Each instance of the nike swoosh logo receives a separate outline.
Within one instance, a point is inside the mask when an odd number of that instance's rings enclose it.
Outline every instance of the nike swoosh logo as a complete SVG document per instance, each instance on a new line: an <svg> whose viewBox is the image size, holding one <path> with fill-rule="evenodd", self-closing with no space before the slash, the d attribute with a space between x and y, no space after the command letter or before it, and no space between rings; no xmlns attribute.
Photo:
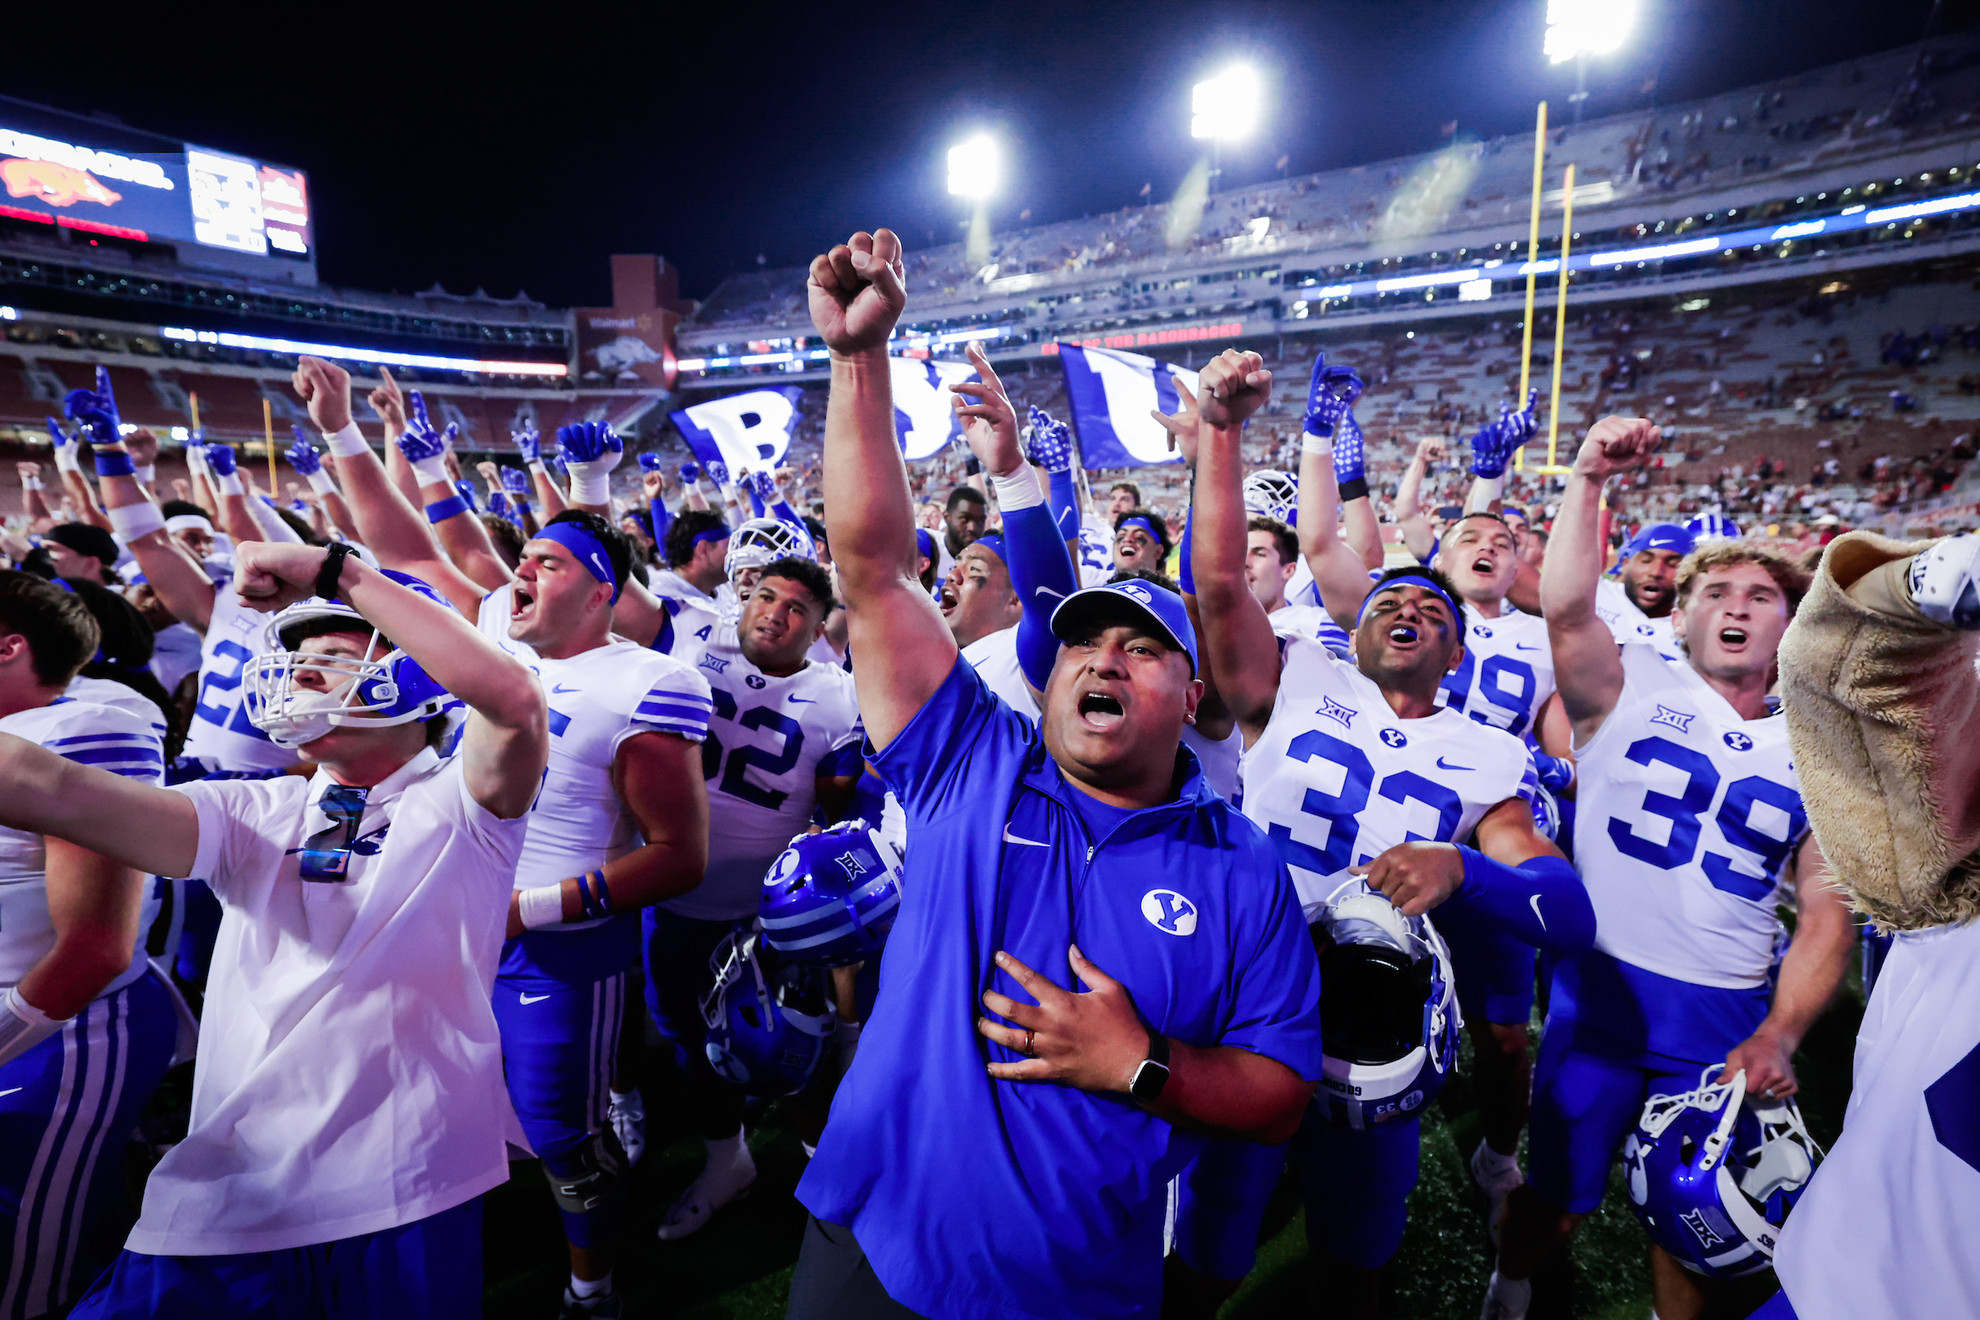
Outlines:
<svg viewBox="0 0 1980 1320"><path fill-rule="evenodd" d="M791 703L798 704L816 704L816 699L805 698L796 695L792 695L787 698Z"/></svg>
<svg viewBox="0 0 1980 1320"><path fill-rule="evenodd" d="M550 997L549 993L533 996L524 993L519 995L519 1002L524 1005L527 1005L544 1000Z"/></svg>
<svg viewBox="0 0 1980 1320"><path fill-rule="evenodd" d="M1544 932L1546 928L1545 921L1540 909L1540 896L1536 894L1530 896L1529 903Z"/></svg>
<svg viewBox="0 0 1980 1320"><path fill-rule="evenodd" d="M1012 835L1007 824L1003 836L1006 842L1039 847L1050 847L1048 843L1026 839Z"/></svg>
<svg viewBox="0 0 1980 1320"><path fill-rule="evenodd" d="M1034 589L1034 595L1050 597L1054 599L1065 599L1065 593L1058 592L1047 587L1039 586Z"/></svg>
<svg viewBox="0 0 1980 1320"><path fill-rule="evenodd" d="M553 694L563 694L575 692L580 690L574 687L567 687L557 683L551 690Z"/></svg>
<svg viewBox="0 0 1980 1320"><path fill-rule="evenodd" d="M1545 649L1539 646L1515 643L1515 649L1525 651L1536 651Z"/></svg>
<svg viewBox="0 0 1980 1320"><path fill-rule="evenodd" d="M4 1091L0 1091L0 1097L2 1097L16 1093L26 1088L23 1087L15 1087Z"/></svg>
<svg viewBox="0 0 1980 1320"><path fill-rule="evenodd" d="M1439 755L1436 762L1437 766L1442 769L1454 771L1470 771L1476 768L1451 764Z"/></svg>

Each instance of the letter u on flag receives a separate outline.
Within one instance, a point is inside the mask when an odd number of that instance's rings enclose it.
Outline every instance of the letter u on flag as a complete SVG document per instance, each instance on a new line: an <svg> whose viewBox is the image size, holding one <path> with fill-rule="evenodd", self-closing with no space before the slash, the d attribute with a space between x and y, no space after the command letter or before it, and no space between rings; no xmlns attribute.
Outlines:
<svg viewBox="0 0 1980 1320"><path fill-rule="evenodd" d="M1170 451L1168 431L1149 415L1151 409L1174 415L1181 401L1174 382L1183 381L1193 393L1198 388L1198 373L1126 351L1061 344L1058 355L1063 366L1073 428L1079 441L1081 460L1088 470L1182 462L1180 451Z"/></svg>
<svg viewBox="0 0 1980 1320"><path fill-rule="evenodd" d="M976 371L967 364L897 356L889 359L897 434L905 459L918 462L935 456L961 435L960 420L954 412L955 395L947 388L952 384L978 379Z"/></svg>
<svg viewBox="0 0 1980 1320"><path fill-rule="evenodd" d="M786 452L797 415L796 402L801 395L800 388L791 386L745 392L705 401L670 413L670 417L700 462L721 461L732 473L775 468Z"/></svg>

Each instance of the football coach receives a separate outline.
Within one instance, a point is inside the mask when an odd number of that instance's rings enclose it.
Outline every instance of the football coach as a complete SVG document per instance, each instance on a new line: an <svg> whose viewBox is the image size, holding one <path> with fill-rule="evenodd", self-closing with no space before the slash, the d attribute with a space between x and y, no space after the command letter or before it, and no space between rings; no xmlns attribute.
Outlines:
<svg viewBox="0 0 1980 1320"><path fill-rule="evenodd" d="M995 698L959 654L940 612L915 577L912 503L895 427L886 345L906 302L899 240L884 228L817 257L808 276L811 317L832 353L823 486L870 759L899 798L909 825L902 907L885 955L878 1000L798 1195L811 1214L788 1308L790 1320L1156 1316L1160 1311L1166 1185L1210 1133L1276 1144L1293 1133L1320 1075L1319 968L1289 880L1266 836L1211 792L1179 735L1200 701L1195 639L1179 596L1136 579L1072 594L1052 616L1061 645L1036 727ZM1204 415L1234 426L1263 402L1271 379L1252 357L1205 375ZM1015 427L1007 397L987 386L959 390L961 416ZM1029 467L996 482L1005 512L1042 498Z"/></svg>

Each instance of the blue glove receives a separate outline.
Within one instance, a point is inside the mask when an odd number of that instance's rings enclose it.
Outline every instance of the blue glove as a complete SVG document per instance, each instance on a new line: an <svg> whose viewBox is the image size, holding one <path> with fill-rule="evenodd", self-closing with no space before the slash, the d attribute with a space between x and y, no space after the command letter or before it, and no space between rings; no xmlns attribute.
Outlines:
<svg viewBox="0 0 1980 1320"><path fill-rule="evenodd" d="M1354 482L1361 482L1365 493L1365 436L1351 410L1341 417L1335 436L1333 451L1333 461L1337 484L1344 487ZM1342 499L1353 498L1343 490Z"/></svg>
<svg viewBox="0 0 1980 1320"><path fill-rule="evenodd" d="M311 510L307 501L298 498L291 501L288 507L290 512L306 521L310 516Z"/></svg>
<svg viewBox="0 0 1980 1320"><path fill-rule="evenodd" d="M532 425L525 423L523 431L511 431L511 438L525 464L541 462L541 443L539 433Z"/></svg>
<svg viewBox="0 0 1980 1320"><path fill-rule="evenodd" d="M1549 791L1558 795L1573 783L1575 774L1575 764L1572 760L1551 756L1536 749L1532 753L1540 782Z"/></svg>
<svg viewBox="0 0 1980 1320"><path fill-rule="evenodd" d="M663 464L659 455L651 452L645 452L638 455L638 462L640 469L644 472L658 472L662 470Z"/></svg>
<svg viewBox="0 0 1980 1320"><path fill-rule="evenodd" d="M719 460L709 460L705 465L705 469L708 476L719 488L727 488L730 484L730 476L725 464Z"/></svg>
<svg viewBox="0 0 1980 1320"><path fill-rule="evenodd" d="M559 447L570 473L570 499L573 504L603 506L610 504L610 473L623 457L624 442L607 422L584 422L559 428L558 434Z"/></svg>
<svg viewBox="0 0 1980 1320"><path fill-rule="evenodd" d="M225 477L234 475L236 468L236 452L229 444L206 444L205 449L207 461L214 477Z"/></svg>
<svg viewBox="0 0 1980 1320"><path fill-rule="evenodd" d="M1539 391L1538 387L1531 387L1525 407L1520 412L1507 414L1507 420L1514 429L1515 447L1526 443L1537 431L1537 423L1535 411Z"/></svg>
<svg viewBox="0 0 1980 1320"><path fill-rule="evenodd" d="M67 432L56 418L48 417L46 421L49 433L54 446L54 459L58 470L80 470L80 444L84 432L80 428L73 434Z"/></svg>
<svg viewBox="0 0 1980 1320"><path fill-rule="evenodd" d="M693 484L698 482L702 474L701 466L697 462L690 461L682 464L679 469L679 475L682 482L686 484Z"/></svg>
<svg viewBox="0 0 1980 1320"><path fill-rule="evenodd" d="M488 507L489 512L512 523L519 523L519 516L506 495L500 489L489 492Z"/></svg>
<svg viewBox="0 0 1980 1320"><path fill-rule="evenodd" d="M503 489L507 494L526 500L532 492L532 483L528 474L522 470L504 468L499 470Z"/></svg>
<svg viewBox="0 0 1980 1320"><path fill-rule="evenodd" d="M412 467L421 485L450 485L444 461L447 446L443 436L432 424L422 396L418 391L409 393L407 424L396 441L400 451Z"/></svg>
<svg viewBox="0 0 1980 1320"><path fill-rule="evenodd" d="M1469 469L1474 476L1485 479L1497 479L1503 477L1510 457L1517 444L1512 434L1513 427L1509 411L1500 421L1489 423L1470 439L1474 456Z"/></svg>
<svg viewBox="0 0 1980 1320"><path fill-rule="evenodd" d="M294 441L285 453L288 460L298 474L306 478L313 476L321 470L321 457L308 438L304 428L298 425L292 427Z"/></svg>
<svg viewBox="0 0 1980 1320"><path fill-rule="evenodd" d="M470 482L463 480L453 483L453 487L462 500L466 503L470 511L479 512L479 502L475 486Z"/></svg>
<svg viewBox="0 0 1980 1320"><path fill-rule="evenodd" d="M82 389L71 391L64 397L64 411L69 418L83 423L89 438L98 443L118 443L121 439L121 425L108 368L99 365L96 370L96 388L92 390Z"/></svg>
<svg viewBox="0 0 1980 1320"><path fill-rule="evenodd" d="M776 498L776 488L770 472L759 470L747 474L741 479L740 486L767 507Z"/></svg>
<svg viewBox="0 0 1980 1320"><path fill-rule="evenodd" d="M1333 436L1342 419L1349 414L1365 387L1360 377L1350 368L1327 365L1324 353L1317 355L1311 374L1304 426L1306 433L1323 438Z"/></svg>
<svg viewBox="0 0 1980 1320"><path fill-rule="evenodd" d="M1027 415L1029 435L1026 450L1026 457L1049 474L1070 470L1073 462L1073 447L1070 427L1039 408L1031 406Z"/></svg>

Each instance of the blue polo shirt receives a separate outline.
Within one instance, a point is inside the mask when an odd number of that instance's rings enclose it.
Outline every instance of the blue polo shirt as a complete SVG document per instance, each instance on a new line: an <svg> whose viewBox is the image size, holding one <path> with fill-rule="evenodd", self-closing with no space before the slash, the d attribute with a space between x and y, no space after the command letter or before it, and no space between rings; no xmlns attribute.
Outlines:
<svg viewBox="0 0 1980 1320"><path fill-rule="evenodd" d="M1089 818L1107 832L1097 838L1032 722L1014 713L961 661L885 752L867 754L905 809L909 840L901 906L882 965L878 1000L797 1197L821 1220L850 1226L889 1295L909 1309L940 1320L1157 1315L1167 1183L1203 1142L1122 1097L990 1078L985 1064L1020 1057L980 1036L974 1025L987 987L1028 1003L1031 997L991 962L1000 948L1059 985L1075 990L1066 955L1071 942L1130 991L1142 1016L1163 1033L1197 1047L1236 1046L1279 1060L1308 1080L1320 1078L1319 966L1288 875L1266 835L1209 790L1190 751L1178 749L1178 799L1155 807Z"/></svg>

